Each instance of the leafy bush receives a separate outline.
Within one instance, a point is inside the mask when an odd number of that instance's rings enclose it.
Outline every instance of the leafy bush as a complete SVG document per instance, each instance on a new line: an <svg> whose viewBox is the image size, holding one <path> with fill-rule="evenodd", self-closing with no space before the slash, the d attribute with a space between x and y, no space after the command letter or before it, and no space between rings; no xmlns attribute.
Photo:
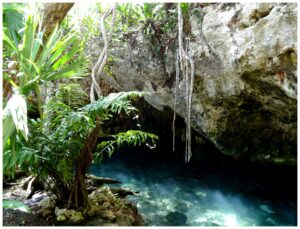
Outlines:
<svg viewBox="0 0 300 229"><path fill-rule="evenodd" d="M41 86L51 81L68 78L81 78L87 74L87 60L82 56L83 44L77 37L75 33L64 35L62 30L57 26L46 41L43 32L38 25L39 21L38 17L29 14L25 22L25 26L21 37L16 41L14 33L12 33L11 26L12 21L6 21L3 30L3 44L6 50L10 51L10 58L18 64L13 70L7 69L3 76L6 81L10 83L13 89L13 94L8 100L4 109L3 122L3 141L4 151L5 175L9 175L14 176L14 170L16 166L22 165L21 161L25 158L30 158L27 150L21 150L16 148L17 141L22 142L22 138L27 139L28 132L27 123L27 113L29 96L33 96L37 101L39 114L43 120L43 116ZM25 152L28 154L21 155ZM37 160L33 155L34 160Z"/></svg>
<svg viewBox="0 0 300 229"><path fill-rule="evenodd" d="M57 97L53 98L45 107L46 114L50 109L52 113L50 116L46 116L44 120L30 120L30 132L27 146L23 146L19 147L21 152L25 152L29 155L37 155L28 159L32 161L27 164L27 169L36 174L46 183L51 179L55 185L52 188L52 192L56 194L58 198L65 202L68 199L74 179L74 171L76 171L76 161L83 149L89 135L98 123L102 123L108 120L115 114L125 113L129 115L138 110L131 103L132 99L143 96L143 92L127 92L113 93L105 97L101 97L96 101L75 110L61 100ZM98 143L97 152L94 155L94 162L99 162L104 153L112 154L114 150L120 147L124 144L129 144L135 146L144 143L153 145L158 138L156 135L144 132L140 130L130 130L124 133L120 133L116 135L108 136L110 140ZM8 166L4 163L4 169ZM99 134L101 138L101 130Z"/></svg>

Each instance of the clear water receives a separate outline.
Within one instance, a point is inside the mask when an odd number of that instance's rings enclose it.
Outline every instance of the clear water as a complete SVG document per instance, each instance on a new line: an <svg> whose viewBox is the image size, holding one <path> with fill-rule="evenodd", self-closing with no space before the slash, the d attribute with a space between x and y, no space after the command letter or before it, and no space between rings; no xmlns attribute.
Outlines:
<svg viewBox="0 0 300 229"><path fill-rule="evenodd" d="M233 179L235 177L226 177L220 173L203 175L201 179L185 174L185 171L177 165L167 164L154 164L150 161L148 164L130 163L107 160L99 166L93 166L89 171L96 175L106 177L113 178L123 182L122 184L112 185L110 187L121 187L141 192L139 196L130 196L129 199L135 203L146 221L147 225L156 226L181 225L190 226L295 226L297 222L296 206L288 200L281 200L273 201L267 200L251 195L246 195L236 191L238 186L246 185L242 183L235 185L232 184L242 181ZM166 216L171 212L176 212L181 214L175 217L175 222ZM182 213L188 218L184 224L179 218L182 217Z"/></svg>

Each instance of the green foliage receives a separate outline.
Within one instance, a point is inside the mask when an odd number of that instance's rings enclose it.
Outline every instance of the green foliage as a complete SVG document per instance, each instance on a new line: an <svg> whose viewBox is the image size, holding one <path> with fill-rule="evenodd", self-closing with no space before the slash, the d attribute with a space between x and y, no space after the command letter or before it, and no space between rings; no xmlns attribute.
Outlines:
<svg viewBox="0 0 300 229"><path fill-rule="evenodd" d="M12 133L15 129L22 134L22 135L26 140L28 139L27 114L27 107L25 98L21 95L16 93L10 98L4 110L3 111L3 142L5 143L11 135Z"/></svg>
<svg viewBox="0 0 300 229"><path fill-rule="evenodd" d="M67 105L72 109L75 110L81 107L88 102L88 96L86 92L84 91L79 83L61 83L57 91L56 96L58 100Z"/></svg>
<svg viewBox="0 0 300 229"><path fill-rule="evenodd" d="M11 50L19 65L19 68L17 74L19 80L18 82L14 81L13 74L4 76L13 86L18 88L22 94L27 95L35 86L45 82L65 78L78 78L82 77L87 73L86 60L82 58L78 59L76 58L83 49L83 45L76 37L73 33L62 37L62 31L57 26L49 37L46 43L43 45L43 33L38 26L38 19L32 15L28 15L25 24L22 46L18 46L11 38L6 28L4 28L3 37L4 44Z"/></svg>
<svg viewBox="0 0 300 229"><path fill-rule="evenodd" d="M193 7L192 12L191 14L195 16L197 21L197 26L199 27L200 31L202 31L202 27L204 15L204 13L200 7L198 8L194 8Z"/></svg>
<svg viewBox="0 0 300 229"><path fill-rule="evenodd" d="M166 7L166 3L144 3L141 5L128 3L124 3L118 5L118 16L116 22L117 28L123 28L120 32L118 39L122 40L135 37L130 34L140 30L144 34L145 39L149 40L149 44L151 44L149 47L152 52L154 56L161 58L163 61L164 55L164 50L169 44L170 38L174 38L174 31L176 27L177 23L177 13L175 5L171 7ZM123 39L119 37L123 35Z"/></svg>
<svg viewBox="0 0 300 229"><path fill-rule="evenodd" d="M3 156L5 170L4 171L5 175L10 174L13 178L14 174L15 166L19 160L16 148L16 143L18 136L23 138L27 140L28 138L27 115L27 110L25 98L21 95L16 93L11 97L7 103L5 108L3 111L3 142L4 158Z"/></svg>
<svg viewBox="0 0 300 229"><path fill-rule="evenodd" d="M44 38L42 30L38 27L39 22L37 17L29 14L25 22L25 26L20 44L16 43L9 31L10 20L3 29L3 46L11 53L10 57L18 62L18 68L6 73L3 76L12 86L15 92L11 99L7 103L4 109L3 122L4 127L3 142L6 160L11 162L5 164L4 170L14 176L14 170L15 166L21 166L31 161L36 161L36 157L33 157L34 151L30 153L28 149L19 148L16 146L22 142L21 136L27 139L28 132L27 125L27 105L24 98L34 93L38 104L38 108L41 119L43 117L41 89L41 85L54 80L69 78L80 78L87 74L87 70L86 59L82 56L83 44L74 33L63 35L63 31L57 26L46 41Z"/></svg>
<svg viewBox="0 0 300 229"><path fill-rule="evenodd" d="M37 168L40 164L38 163L40 159L46 160L46 158L42 157L37 154L37 151L27 147L23 146L22 148L18 147L17 149L17 153L13 154L11 150L6 150L3 154L3 173L5 176L9 176L14 177L15 171L16 166L24 171L32 173L37 174L33 168Z"/></svg>
<svg viewBox="0 0 300 229"><path fill-rule="evenodd" d="M61 96L62 92L58 92L56 97L49 101L44 107L46 114L52 113L44 119L30 120L30 133L28 139L28 143L25 145L19 144L18 149L22 154L27 153L26 161L22 163L20 159L16 164L27 165L27 170L39 175L41 179L45 180L49 175L55 182L57 188L52 190L55 194L61 190L65 190L59 184L69 188L73 182L74 174L75 162L84 146L85 141L87 137L94 128L96 123L96 116L99 117L102 123L109 119L115 114L123 113L128 115L137 110L130 101L145 94L142 92L131 91L133 92L127 92L113 93L105 97L101 97L96 101L77 109L73 108L65 103L65 99ZM158 136L141 131L128 131L111 137L115 140L108 143L117 148L121 147L124 144L139 145L142 143L154 143ZM4 159L4 169L8 169L10 160L6 157L10 155L8 151ZM99 160L100 154L96 154L96 160ZM62 87L63 91L66 88Z"/></svg>
<svg viewBox="0 0 300 229"><path fill-rule="evenodd" d="M102 161L104 153L108 153L109 157L113 154L113 152L126 144L128 145L139 146L143 143L145 143L150 146L155 145L155 141L158 140L158 136L155 135L150 133L145 132L138 130L127 130L129 131L119 133L116 135L112 135L113 140L105 141L101 142L97 147L97 152L95 155L94 162L99 163Z"/></svg>
<svg viewBox="0 0 300 229"><path fill-rule="evenodd" d="M13 39L16 44L18 45L20 40L21 40L20 31L24 26L24 21L23 17L24 13L24 4L20 3L3 3L3 26L7 28L10 35Z"/></svg>
<svg viewBox="0 0 300 229"><path fill-rule="evenodd" d="M105 97L101 97L96 101L83 107L82 109L84 112L88 112L91 115L99 115L105 117L105 118L109 116L109 113L116 113L118 114L123 111L124 112L128 115L132 112L137 110L131 103L130 99L134 99L138 97L142 97L145 93L145 92L132 91L130 92L126 92L112 93Z"/></svg>
<svg viewBox="0 0 300 229"><path fill-rule="evenodd" d="M188 13L189 7L189 3L180 3L180 7L183 15L187 15Z"/></svg>
<svg viewBox="0 0 300 229"><path fill-rule="evenodd" d="M19 210L24 212L31 213L31 209L24 203L22 201L14 200L3 200L3 208L8 209Z"/></svg>
<svg viewBox="0 0 300 229"><path fill-rule="evenodd" d="M83 32L87 38L87 36L94 36L98 37L100 34L98 23L93 19L94 18L88 15L82 19L81 24L83 28Z"/></svg>

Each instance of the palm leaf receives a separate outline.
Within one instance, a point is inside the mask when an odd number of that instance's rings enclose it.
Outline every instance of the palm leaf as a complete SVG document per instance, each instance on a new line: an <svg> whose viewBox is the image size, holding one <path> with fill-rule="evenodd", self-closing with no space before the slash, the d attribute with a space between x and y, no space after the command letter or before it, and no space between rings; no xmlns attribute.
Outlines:
<svg viewBox="0 0 300 229"><path fill-rule="evenodd" d="M55 70L57 69L71 60L73 56L83 50L82 49L82 48L76 44L75 43L71 50L64 55L53 65L52 69Z"/></svg>
<svg viewBox="0 0 300 229"><path fill-rule="evenodd" d="M44 46L39 58L37 65L41 67L47 62L47 60L51 55L53 49L57 42L58 44L59 40L59 39L61 32L62 31L58 30L58 25L57 25L47 41L46 45Z"/></svg>
<svg viewBox="0 0 300 229"><path fill-rule="evenodd" d="M10 136L11 136L15 129L15 125L12 116L7 107L3 110L3 147L4 147L8 140Z"/></svg>
<svg viewBox="0 0 300 229"><path fill-rule="evenodd" d="M66 78L83 78L86 74L86 68L83 66L84 60L79 60L77 61L72 63L68 65L60 70L55 72L51 72L47 75L43 76L43 79L49 81Z"/></svg>
<svg viewBox="0 0 300 229"><path fill-rule="evenodd" d="M111 135L110 137L114 139L112 140L106 141L102 141L97 147L97 151L98 151L95 155L95 162L97 162L97 158L101 157L99 156L104 154L102 153L108 153L109 157L112 155L115 150L121 147L126 144L128 145L139 146L144 143L152 148L155 147L156 141L159 139L157 135L139 130L129 130L125 132L121 132L116 135Z"/></svg>
<svg viewBox="0 0 300 229"><path fill-rule="evenodd" d="M8 31L8 30L4 28L2 32L3 39L4 43L8 45L11 49L17 53L18 51L18 49L16 43L7 35Z"/></svg>
<svg viewBox="0 0 300 229"><path fill-rule="evenodd" d="M5 115L4 117L4 121L3 123L5 128L11 127L11 124L7 123L12 121L11 120L10 116L11 116L16 130L21 132L21 133L26 140L28 139L28 135L27 116L27 108L26 101L24 97L18 94L14 94L9 100L4 110ZM5 132L8 131L11 136L11 131L5 129L4 134L5 133L4 137L4 142L5 144L8 138L6 133Z"/></svg>
<svg viewBox="0 0 300 229"><path fill-rule="evenodd" d="M52 56L51 57L47 63L46 66L49 67L55 62L66 49L67 47L75 41L75 37L73 33L72 35L68 36L64 39L62 41L58 42L56 46L53 50Z"/></svg>
<svg viewBox="0 0 300 229"><path fill-rule="evenodd" d="M35 20L33 15L28 15L28 17L25 24L24 35L23 39L22 52L23 57L27 59L30 59L32 50L33 48L34 41L37 25L36 20Z"/></svg>
<svg viewBox="0 0 300 229"><path fill-rule="evenodd" d="M21 38L19 32L24 25L23 19L23 15L24 5L19 3L3 3L3 24L8 30L9 35L12 37L13 41L18 45Z"/></svg>
<svg viewBox="0 0 300 229"><path fill-rule="evenodd" d="M42 32L38 32L38 35L37 33L35 40L34 38L34 42L31 55L30 59L33 61L34 61L37 55L39 50L43 43L42 41L44 33Z"/></svg>
<svg viewBox="0 0 300 229"><path fill-rule="evenodd" d="M105 97L101 97L96 101L89 104L83 107L82 110L87 112L96 114L100 112L100 113L104 113L106 111L112 113L119 113L123 111L127 114L137 109L131 105L130 100L134 99L138 97L142 97L145 93L146 92L130 91L130 92L126 92L112 93Z"/></svg>

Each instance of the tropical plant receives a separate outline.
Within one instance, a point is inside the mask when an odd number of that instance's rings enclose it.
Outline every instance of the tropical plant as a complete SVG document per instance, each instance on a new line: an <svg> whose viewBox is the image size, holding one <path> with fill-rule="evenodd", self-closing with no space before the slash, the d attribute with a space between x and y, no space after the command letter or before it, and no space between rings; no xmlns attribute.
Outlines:
<svg viewBox="0 0 300 229"><path fill-rule="evenodd" d="M10 164L16 163L18 159L15 144L16 140L22 136L16 136L19 132L26 140L28 135L27 126L27 108L30 103L29 97L35 95L37 101L38 109L41 118L43 118L43 112L42 108L43 100L41 93L41 86L51 81L68 78L82 78L87 72L86 59L82 56L81 52L83 48L83 44L79 41L74 33L63 35L63 31L57 26L47 40L45 41L43 37L43 32L38 24L38 17L29 14L26 20L21 44L17 44L12 37L7 26L3 28L3 38L4 46L10 51L12 59L18 63L18 68L4 73L4 79L11 84L14 94L8 101L4 109L3 122L3 146L5 146L5 155L14 155ZM15 174L12 172L12 176Z"/></svg>
<svg viewBox="0 0 300 229"><path fill-rule="evenodd" d="M25 151L38 156L38 163L28 163L27 169L30 169L31 173L37 174L42 181L47 184L50 180L54 185L47 185L59 199L61 204L68 204L69 207L78 207L87 205L87 190L84 182L84 178L92 161L98 162L105 152L112 154L114 150L125 144L137 145L145 143L153 145L158 138L156 135L138 130L133 130L106 137L101 130L101 124L110 119L115 114L123 113L127 115L132 114L138 110L132 105L131 100L144 94L140 92L121 92L111 94L105 97L101 97L96 101L75 110L56 97L51 100L45 107L46 112L51 110L52 115L42 120L30 120L30 131L28 144L19 148L23 152ZM50 124L48 128L43 128L47 123ZM96 152L92 151L98 144ZM106 139L102 142L101 139Z"/></svg>
<svg viewBox="0 0 300 229"><path fill-rule="evenodd" d="M3 3L3 26L7 28L9 33L11 37L18 46L20 40L21 40L20 30L24 27L24 4L20 3Z"/></svg>
<svg viewBox="0 0 300 229"><path fill-rule="evenodd" d="M86 60L83 58L76 58L82 50L83 46L73 33L62 37L62 31L57 26L54 30L45 44L43 44L43 32L39 26L38 28L38 19L32 15L28 15L25 25L22 45L19 48L16 43L12 40L8 33L6 28L4 28L3 36L4 44L8 46L12 51L12 53L19 65L17 72L12 72L12 74L6 74L5 79L11 83L13 87L17 88L20 92L22 94L27 96L30 92L35 91L38 101L40 114L42 118L42 113L41 109L42 101L40 89L40 85L49 81L67 78L79 78L84 76L87 71L85 64ZM12 76L17 76L18 80L17 80Z"/></svg>

